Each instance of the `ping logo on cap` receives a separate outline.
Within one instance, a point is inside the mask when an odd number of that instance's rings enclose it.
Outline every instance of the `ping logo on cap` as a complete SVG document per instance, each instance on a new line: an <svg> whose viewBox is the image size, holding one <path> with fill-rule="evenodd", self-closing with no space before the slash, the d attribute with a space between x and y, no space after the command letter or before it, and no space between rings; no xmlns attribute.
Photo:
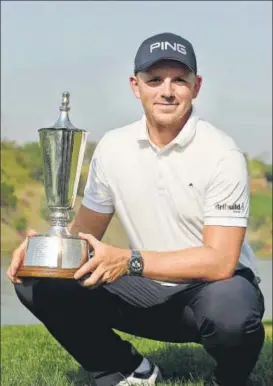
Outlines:
<svg viewBox="0 0 273 386"><path fill-rule="evenodd" d="M186 47L183 45L178 43L174 43L172 44L167 41L162 41L164 42L157 42L150 45L150 53L152 53L154 49L167 50L170 48L174 51L176 51L185 55L187 55Z"/></svg>

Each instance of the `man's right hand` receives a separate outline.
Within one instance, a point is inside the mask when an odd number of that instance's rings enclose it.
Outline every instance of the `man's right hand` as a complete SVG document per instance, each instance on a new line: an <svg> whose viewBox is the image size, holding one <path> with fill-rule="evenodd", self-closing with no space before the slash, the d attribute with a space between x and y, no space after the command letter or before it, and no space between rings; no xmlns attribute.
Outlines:
<svg viewBox="0 0 273 386"><path fill-rule="evenodd" d="M33 230L29 230L25 239L13 253L12 260L10 265L7 271L7 275L14 285L15 284L19 284L23 282L18 278L16 276L17 273L24 261L28 238L29 237L37 234L37 232Z"/></svg>

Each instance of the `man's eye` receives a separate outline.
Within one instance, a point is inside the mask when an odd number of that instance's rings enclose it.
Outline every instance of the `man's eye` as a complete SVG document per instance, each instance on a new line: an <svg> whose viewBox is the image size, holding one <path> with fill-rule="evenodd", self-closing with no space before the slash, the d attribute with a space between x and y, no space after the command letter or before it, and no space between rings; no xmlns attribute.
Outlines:
<svg viewBox="0 0 273 386"><path fill-rule="evenodd" d="M152 78L148 80L148 83L152 83L159 82L162 80L158 77L154 77L156 78Z"/></svg>
<svg viewBox="0 0 273 386"><path fill-rule="evenodd" d="M175 82L180 83L186 83L186 80L183 78L179 77L175 79Z"/></svg>

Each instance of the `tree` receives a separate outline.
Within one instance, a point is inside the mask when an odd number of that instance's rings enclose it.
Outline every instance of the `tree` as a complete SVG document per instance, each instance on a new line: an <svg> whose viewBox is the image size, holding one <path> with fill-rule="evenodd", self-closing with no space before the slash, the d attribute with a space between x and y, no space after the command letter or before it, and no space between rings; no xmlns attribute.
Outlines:
<svg viewBox="0 0 273 386"><path fill-rule="evenodd" d="M30 142L32 143L27 143L23 148L25 155L27 163L27 167L29 171L29 177L37 181L43 182L43 166L42 155L39 143L37 142Z"/></svg>
<svg viewBox="0 0 273 386"><path fill-rule="evenodd" d="M258 159L252 159L248 161L248 163L249 171L252 178L263 178L265 177L265 173L266 167L265 163Z"/></svg>
<svg viewBox="0 0 273 386"><path fill-rule="evenodd" d="M1 181L9 185L16 187L21 184L21 185L26 184L29 180L29 172L27 168L27 162L25 154L14 142L3 141L1 144Z"/></svg>
<svg viewBox="0 0 273 386"><path fill-rule="evenodd" d="M4 183L6 182L1 182L1 207L6 207L15 208L17 203L17 198L14 193L14 186L10 184Z"/></svg>
<svg viewBox="0 0 273 386"><path fill-rule="evenodd" d="M267 180L267 181L272 183L272 165L266 165L265 170L265 176Z"/></svg>
<svg viewBox="0 0 273 386"><path fill-rule="evenodd" d="M15 222L15 227L18 232L24 232L27 228L28 222L26 217L24 216L19 216L21 217L17 217L14 222Z"/></svg>

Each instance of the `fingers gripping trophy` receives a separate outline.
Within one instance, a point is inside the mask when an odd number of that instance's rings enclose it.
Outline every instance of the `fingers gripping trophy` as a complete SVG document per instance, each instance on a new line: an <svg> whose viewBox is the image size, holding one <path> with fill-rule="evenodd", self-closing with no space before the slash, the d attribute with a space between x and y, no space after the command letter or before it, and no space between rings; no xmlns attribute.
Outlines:
<svg viewBox="0 0 273 386"><path fill-rule="evenodd" d="M45 193L48 207L51 212L51 226L47 233L30 236L28 240L24 262L17 274L18 277L39 277L72 278L77 269L88 260L88 246L86 241L70 234L67 228L69 217L69 211L73 208L76 198L88 133L84 130L78 129L71 124L69 117L69 99L70 95L67 91L62 94L62 103L60 107L60 115L57 121L52 127L38 129L44 169L44 181Z"/></svg>

